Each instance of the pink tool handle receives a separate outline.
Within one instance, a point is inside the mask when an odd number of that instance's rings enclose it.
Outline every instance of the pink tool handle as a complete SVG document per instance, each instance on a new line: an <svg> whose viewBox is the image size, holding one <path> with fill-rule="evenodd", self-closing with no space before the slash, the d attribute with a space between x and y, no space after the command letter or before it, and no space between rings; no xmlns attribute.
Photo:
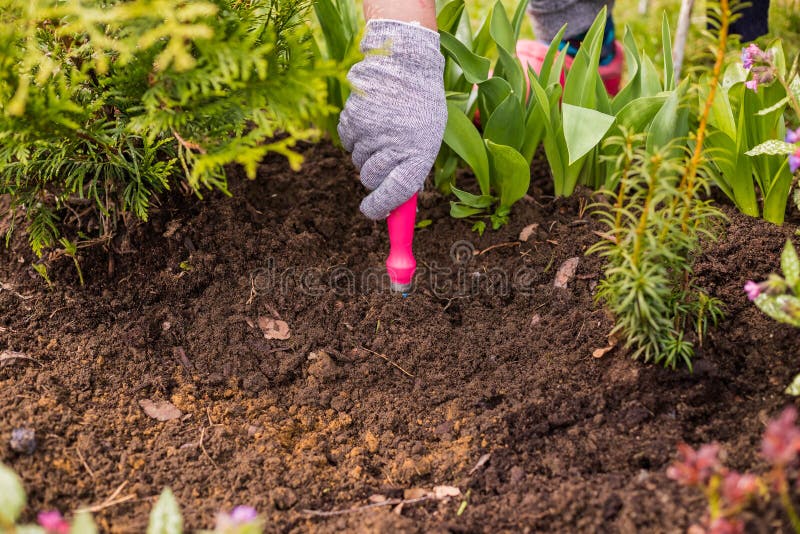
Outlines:
<svg viewBox="0 0 800 534"><path fill-rule="evenodd" d="M414 194L411 198L395 210L388 216L387 220L390 243L390 253L385 265L394 291L409 291L416 268L416 261L413 254L412 246L416 221L417 201L417 194Z"/></svg>

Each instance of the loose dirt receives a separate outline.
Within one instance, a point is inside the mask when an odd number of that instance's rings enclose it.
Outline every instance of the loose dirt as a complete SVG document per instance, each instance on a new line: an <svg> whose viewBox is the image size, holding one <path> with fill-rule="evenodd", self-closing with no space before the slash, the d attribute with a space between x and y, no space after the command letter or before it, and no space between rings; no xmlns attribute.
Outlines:
<svg viewBox="0 0 800 534"><path fill-rule="evenodd" d="M279 157L265 161L257 181L233 180L233 198L211 193L206 200L167 198L148 223L130 229L114 242L112 254L98 247L81 256L87 286L80 288L72 262L60 259L51 270L52 290L29 268L32 257L22 242L0 252L0 347L35 359L0 363L0 460L18 470L30 495L29 520L41 509L71 510L105 503L96 516L104 532L144 532L148 511L164 485L173 488L191 529L212 526L215 511L249 503L265 515L269 532L681 532L703 514L701 497L665 478L677 443L722 442L731 468L763 470L757 451L765 422L792 400L781 392L800 369L800 332L767 319L745 299L742 285L777 269L780 249L797 224L777 228L726 210L730 220L719 243L708 243L696 266L700 286L725 302L726 318L699 347L694 373L666 370L629 359L619 346L598 359L592 353L607 346L612 320L592 296L601 275L602 259L584 254L602 228L585 213L586 196L560 201L547 196L546 172L539 168L531 196L516 206L509 226L477 236L465 222L449 219L447 203L436 193L422 194L420 217L433 223L417 232L415 252L421 269L414 292L406 298L389 293L382 272L388 246L385 225L367 221L356 209L363 191L346 157L327 144L306 148L307 164L294 174ZM461 497L319 517L304 512L342 510L367 504L373 494L395 499L441 485L459 487ZM14 452L8 446L13 428L35 428L38 444L32 456ZM749 518L749 531L781 529L781 511L772 505ZM580 259L565 288L553 287L557 272L571 257ZM163 407L165 422L146 415L140 403ZM520 231L537 223L527 240L519 242Z"/></svg>

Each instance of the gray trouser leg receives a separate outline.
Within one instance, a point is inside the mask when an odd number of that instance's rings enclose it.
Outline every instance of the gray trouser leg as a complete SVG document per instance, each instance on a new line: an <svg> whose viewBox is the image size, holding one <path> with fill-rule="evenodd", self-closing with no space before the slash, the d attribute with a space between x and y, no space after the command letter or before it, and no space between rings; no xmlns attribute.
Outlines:
<svg viewBox="0 0 800 534"><path fill-rule="evenodd" d="M608 6L610 12L614 4L614 0L531 0L528 11L532 18L536 38L545 41L551 41L563 25L567 23L566 37L578 35L586 31L590 26L603 6Z"/></svg>

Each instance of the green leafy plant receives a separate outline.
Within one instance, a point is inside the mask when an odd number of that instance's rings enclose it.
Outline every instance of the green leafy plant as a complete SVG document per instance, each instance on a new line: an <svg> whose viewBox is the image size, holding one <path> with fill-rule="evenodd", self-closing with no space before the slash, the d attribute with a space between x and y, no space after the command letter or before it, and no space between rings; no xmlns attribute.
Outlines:
<svg viewBox="0 0 800 534"><path fill-rule="evenodd" d="M778 141L786 136L786 113L790 108L800 115L800 79L797 75L799 55L791 69L787 69L784 50L780 42L776 41L764 52L753 43L743 50L741 64L738 60L728 66L717 88L709 121L708 154L715 166L714 181L742 212L753 217L763 216L765 220L778 224L783 224L788 200L793 182L793 170L787 157L798 149L791 144ZM708 84L708 77L704 77L700 85Z"/></svg>
<svg viewBox="0 0 800 534"><path fill-rule="evenodd" d="M713 221L721 216L716 208L691 194L684 179L686 158L676 157L673 145L648 149L643 135L629 135L610 139L606 142L622 148L622 154L614 160L620 164L617 191L606 191L605 195L613 204L602 202L597 205L597 214L608 228L603 239L589 249L589 253L599 253L606 261L605 276L598 286L596 298L604 302L613 313L616 321L611 335L624 340L624 344L632 349L633 357L675 368L679 362L691 368L691 359L694 353L692 339L701 342L709 325L716 323L721 316L721 303L696 287L691 277L693 251L697 249L700 236L709 235ZM686 215L685 226L680 223L684 211Z"/></svg>
<svg viewBox="0 0 800 534"><path fill-rule="evenodd" d="M357 6L354 0L315 0L314 7L321 36L317 40L318 54L336 65L335 74L331 74L327 79L328 97L328 102L331 107L331 113L324 117L321 126L335 142L339 143L339 138L337 128L340 110L345 106L350 90L345 75L351 66L361 58L358 48L361 29Z"/></svg>
<svg viewBox="0 0 800 534"><path fill-rule="evenodd" d="M439 6L437 17L443 52L446 58L445 79L448 101L448 119L443 146L435 166L435 182L441 190L454 193L459 200L451 203L451 215L459 218L489 215L495 228L506 223L512 205L526 194L530 180L530 162L541 139L542 127L526 97L526 76L515 54L516 45L525 13L526 1L520 0L510 20L502 3L498 1L483 20L478 31L473 34L463 0L454 0ZM455 171L461 160L471 167L477 180L479 192L475 194L456 188L454 179ZM498 55L490 78L491 61L487 56L493 52ZM477 112L484 127L480 131L473 121ZM478 221L475 227L482 231L486 222Z"/></svg>
<svg viewBox="0 0 800 534"><path fill-rule="evenodd" d="M745 290L748 296L758 307L764 313L776 320L800 328L800 261L796 250L791 241L787 241L781 256L781 268L783 272L783 276L775 274L770 275L767 281L760 284L749 280L745 286Z"/></svg>
<svg viewBox="0 0 800 534"><path fill-rule="evenodd" d="M238 163L253 177L265 153L283 153L295 167L302 159L291 149L296 140L313 138L312 122L328 113L326 77L330 70L316 61L305 14L311 5L305 0L212 1L181 3L156 0L58 2L54 0L0 0L0 194L10 194L12 212L28 221L24 228L37 255L56 245L66 230L73 260L75 249L85 244L106 241L127 212L145 220L156 195L182 182L185 188L199 195L205 187L227 191L226 164Z"/></svg>
<svg viewBox="0 0 800 534"><path fill-rule="evenodd" d="M607 11L600 12L564 77L565 54L557 49L566 27L555 37L547 53L540 72L524 71L514 54L526 2L519 2L511 20L498 1L474 35L464 12L463 1L455 0L439 6L438 18L443 52L447 58L445 84L448 91L448 122L443 146L435 167L436 184L442 191L454 193L458 200L451 203L451 215L460 218L489 216L495 229L507 222L511 206L527 192L530 180L529 167L541 142L553 175L555 193L560 196L570 196L579 182L594 187L608 187L615 174L608 157L617 154L615 145L604 145L603 141L623 128L652 133L654 141L676 135L676 129L689 122L671 123L658 119L659 111L677 98L669 99L675 89L670 54L665 54L662 76L652 60L641 52L632 32L626 31L624 43L628 72L628 83L612 100L607 93L597 69ZM454 176L460 162L466 163L475 175L479 191L473 194L456 187ZM668 53L671 37L665 16L662 25L664 51ZM496 51L497 58L492 72L491 51ZM485 229L485 223L479 219L475 226L479 230Z"/></svg>
<svg viewBox="0 0 800 534"><path fill-rule="evenodd" d="M691 368L695 343L701 343L709 325L715 324L722 315L721 303L695 285L692 275L692 266L701 238L713 239L715 222L722 218L721 212L700 195L709 188L709 169L704 157L704 148L718 83L722 73L731 13L727 0L722 0L719 6L721 24L711 79L712 89L708 91L697 114L698 122L691 137L683 137L680 132L688 131L691 117L693 93L699 87L687 79L669 96L653 120L657 124L647 135L622 128L622 134L608 139L605 143L617 155L605 156L615 170L609 182L616 188L606 190L597 205L599 218L607 225L606 235L588 251L606 258L605 275L595 296L605 303L614 314L616 323L611 335L624 340L634 356L675 368L680 362ZM677 139L669 139L669 124L678 135Z"/></svg>

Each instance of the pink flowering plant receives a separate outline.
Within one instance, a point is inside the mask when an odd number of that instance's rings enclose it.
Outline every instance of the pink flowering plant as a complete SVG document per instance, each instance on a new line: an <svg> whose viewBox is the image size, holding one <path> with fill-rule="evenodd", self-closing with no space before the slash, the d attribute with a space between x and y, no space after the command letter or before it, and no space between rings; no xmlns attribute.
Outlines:
<svg viewBox="0 0 800 534"><path fill-rule="evenodd" d="M787 69L787 59L780 41L763 50L753 43L744 48L739 58L728 66L718 89L709 123L708 156L715 166L714 180L743 213L755 217L761 216L772 223L782 224L795 175L800 165L800 146L797 131L786 125L792 116L800 120L800 78L798 74L798 58Z"/></svg>
<svg viewBox="0 0 800 534"><path fill-rule="evenodd" d="M98 534L99 530L88 512L78 512L69 521L59 510L46 510L38 513L36 524L28 525L17 524L26 506L27 497L21 480L13 470L0 463L0 533L37 534ZM162 493L151 512L146 534L182 534L184 530L183 519L178 502L170 489L166 488ZM198 531L202 534L261 534L264 529L264 522L255 509L248 506L237 506L229 512L221 512L217 515L215 528L211 531Z"/></svg>
<svg viewBox="0 0 800 534"><path fill-rule="evenodd" d="M760 310L777 321L800 328L800 260L797 252L791 241L787 241L781 257L782 276L773 273L763 282L747 281L744 290L748 298L757 305ZM791 395L800 396L800 374L798 374L785 392Z"/></svg>
<svg viewBox="0 0 800 534"><path fill-rule="evenodd" d="M795 326L800 328L800 260L797 252L791 241L787 241L781 257L781 267L784 275L771 274L766 281L759 283L749 280L744 287L747 297L757 305L761 311L778 321Z"/></svg>
<svg viewBox="0 0 800 534"><path fill-rule="evenodd" d="M771 467L767 473L759 476L730 470L723 465L723 455L721 447L717 443L703 445L696 450L685 444L678 445L678 458L667 470L667 476L682 485L702 490L708 501L707 510L700 523L691 526L688 532L692 534L744 534L746 525L740 515L754 499L777 496L786 511L790 524L795 532L800 533L800 520L791 494L793 485L797 483L798 454L800 450L800 429L797 425L798 411L793 405L783 411L780 416L769 423L763 435L761 447L761 455Z"/></svg>

